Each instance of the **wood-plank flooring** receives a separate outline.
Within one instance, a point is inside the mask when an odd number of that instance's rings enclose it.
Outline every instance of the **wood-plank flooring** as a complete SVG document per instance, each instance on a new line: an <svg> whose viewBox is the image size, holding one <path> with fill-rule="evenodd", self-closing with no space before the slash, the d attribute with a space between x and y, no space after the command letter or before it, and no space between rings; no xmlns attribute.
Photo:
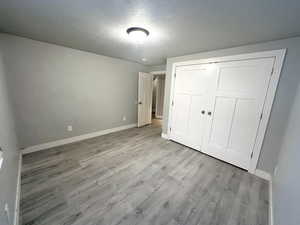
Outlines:
<svg viewBox="0 0 300 225"><path fill-rule="evenodd" d="M165 140L160 137L161 129L158 125L141 128L135 128L43 151L25 155L23 159L21 205L21 224L26 225L189 225L268 225L268 183L240 169L173 142Z"/></svg>

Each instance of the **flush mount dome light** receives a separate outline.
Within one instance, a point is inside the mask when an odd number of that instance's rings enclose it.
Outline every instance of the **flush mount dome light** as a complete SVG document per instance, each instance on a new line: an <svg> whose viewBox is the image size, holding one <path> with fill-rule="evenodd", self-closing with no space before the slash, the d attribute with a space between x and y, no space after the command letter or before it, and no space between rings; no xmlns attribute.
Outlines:
<svg viewBox="0 0 300 225"><path fill-rule="evenodd" d="M133 41L137 43L141 43L144 42L149 34L149 31L143 28L137 27L132 27L127 29L127 32L129 36Z"/></svg>

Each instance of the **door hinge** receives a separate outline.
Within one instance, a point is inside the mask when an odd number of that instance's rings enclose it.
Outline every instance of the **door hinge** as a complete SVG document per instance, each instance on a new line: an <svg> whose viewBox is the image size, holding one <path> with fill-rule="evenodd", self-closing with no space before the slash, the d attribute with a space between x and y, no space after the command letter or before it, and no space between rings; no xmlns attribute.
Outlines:
<svg viewBox="0 0 300 225"><path fill-rule="evenodd" d="M172 128L171 130L171 127L169 129L171 133Z"/></svg>
<svg viewBox="0 0 300 225"><path fill-rule="evenodd" d="M175 79L176 77L176 72L174 75Z"/></svg>
<svg viewBox="0 0 300 225"><path fill-rule="evenodd" d="M253 152L252 152L250 157L253 158Z"/></svg>
<svg viewBox="0 0 300 225"><path fill-rule="evenodd" d="M174 101L173 99L171 105L174 106Z"/></svg>
<svg viewBox="0 0 300 225"><path fill-rule="evenodd" d="M263 113L261 113L260 118L261 121L263 117Z"/></svg>

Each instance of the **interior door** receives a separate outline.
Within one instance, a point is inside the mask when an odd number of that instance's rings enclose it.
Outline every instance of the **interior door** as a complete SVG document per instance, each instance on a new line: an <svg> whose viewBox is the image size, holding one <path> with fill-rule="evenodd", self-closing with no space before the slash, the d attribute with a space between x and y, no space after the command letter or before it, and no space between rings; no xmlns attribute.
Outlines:
<svg viewBox="0 0 300 225"><path fill-rule="evenodd" d="M245 61L225 62L216 64L217 70L217 78L208 101L207 123L208 121L207 133L205 131L203 152L230 163L245 169L249 167L251 155L254 146L266 96L274 61L273 57L272 58L258 59Z"/></svg>
<svg viewBox="0 0 300 225"><path fill-rule="evenodd" d="M138 90L138 127L145 126L143 125L151 124L152 116L152 104L153 84L153 75L149 73L145 73L141 72L139 73Z"/></svg>
<svg viewBox="0 0 300 225"><path fill-rule="evenodd" d="M217 70L209 65L194 65L192 66L187 66L177 67L176 72L172 109L172 114L170 138L175 141L191 147L201 151L204 131L205 129L205 110L207 107L207 97L209 94L210 87L215 79Z"/></svg>

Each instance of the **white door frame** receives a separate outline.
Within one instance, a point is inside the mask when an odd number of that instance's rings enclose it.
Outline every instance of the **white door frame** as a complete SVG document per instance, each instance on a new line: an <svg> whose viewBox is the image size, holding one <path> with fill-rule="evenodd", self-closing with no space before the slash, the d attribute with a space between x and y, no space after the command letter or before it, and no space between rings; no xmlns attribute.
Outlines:
<svg viewBox="0 0 300 225"><path fill-rule="evenodd" d="M150 72L151 74L156 75L165 75L166 73L166 71L164 70L160 71L154 71Z"/></svg>
<svg viewBox="0 0 300 225"><path fill-rule="evenodd" d="M175 77L176 67L190 65L204 64L231 61L236 61L254 59L265 58L269 58L273 57L275 59L274 62L273 70L268 89L266 97L262 114L262 119L259 126L256 139L252 157L250 160L249 173L255 173L259 157L265 134L269 119L279 80L281 72L286 51L286 49L281 49L277 50L258 52L246 54L233 55L221 57L217 57L204 59L185 61L181 62L173 63L172 67L171 76L171 85L169 103L169 114L167 134L167 138L171 137L170 136L170 132L172 121L172 100L174 96L174 91Z"/></svg>

